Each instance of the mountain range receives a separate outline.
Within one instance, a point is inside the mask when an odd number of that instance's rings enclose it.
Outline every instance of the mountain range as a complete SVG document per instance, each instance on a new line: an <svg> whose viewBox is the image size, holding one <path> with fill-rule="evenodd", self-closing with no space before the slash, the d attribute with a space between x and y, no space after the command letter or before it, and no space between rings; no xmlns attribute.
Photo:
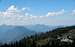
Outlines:
<svg viewBox="0 0 75 47"><path fill-rule="evenodd" d="M30 25L24 26L27 28L32 31L39 32L46 32L57 28L64 27L64 26L59 25L61 26L54 26L41 24L37 24L35 25Z"/></svg>
<svg viewBox="0 0 75 47"><path fill-rule="evenodd" d="M0 41L5 42L7 42L15 40L15 41L21 39L23 37L28 36L34 34L34 32L29 30L29 29L26 28L22 26L10 26L2 25L4 26L0 26Z"/></svg>
<svg viewBox="0 0 75 47"><path fill-rule="evenodd" d="M12 42L8 44L6 43L4 44L0 43L1 44L0 47L57 47L55 46L60 47L75 47L75 26L67 26L65 27L57 28L47 32L38 34L32 35L28 37L24 37L18 41Z"/></svg>
<svg viewBox="0 0 75 47"><path fill-rule="evenodd" d="M14 41L19 40L24 37L32 35L36 34L34 33L45 32L49 30L52 30L59 27L60 26L55 26L43 25L38 24L36 25L32 25L22 26L18 26L6 25L0 25L0 41L3 42L10 42L14 40Z"/></svg>

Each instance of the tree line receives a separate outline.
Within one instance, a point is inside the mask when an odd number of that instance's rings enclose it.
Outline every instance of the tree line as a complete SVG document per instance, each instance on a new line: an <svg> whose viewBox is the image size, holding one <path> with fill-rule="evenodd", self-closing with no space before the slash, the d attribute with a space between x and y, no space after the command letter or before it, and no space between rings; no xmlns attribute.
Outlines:
<svg viewBox="0 0 75 47"><path fill-rule="evenodd" d="M75 47L75 39L73 39L73 43L67 42L61 42L61 41L57 39L57 35L59 35L67 32L64 32L72 29L75 29L75 26L72 27L62 28L59 28L52 31L50 31L43 33L33 35L26 37L25 37L22 39L13 43L14 42L8 43L10 44L4 43L6 44L0 44L0 47ZM52 40L49 40L49 38L52 38ZM60 29L64 29L65 30L60 30Z"/></svg>

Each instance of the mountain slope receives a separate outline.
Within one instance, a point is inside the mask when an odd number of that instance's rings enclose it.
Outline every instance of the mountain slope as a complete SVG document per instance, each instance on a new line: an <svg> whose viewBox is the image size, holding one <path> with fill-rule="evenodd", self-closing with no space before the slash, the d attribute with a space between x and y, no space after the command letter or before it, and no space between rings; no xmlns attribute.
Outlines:
<svg viewBox="0 0 75 47"><path fill-rule="evenodd" d="M25 37L22 39L18 41L20 42L15 41L17 42L14 42L14 45L12 42L10 46L10 44L7 44L0 46L3 47L7 46L10 47L8 46L13 47L57 47L55 46L60 47L67 47L65 46L70 47L75 47L75 26L67 26L69 27L64 27L55 29L51 31L39 34L31 35L33 36L27 37L25 39ZM63 40L63 41L60 40L64 39ZM70 35L70 39L69 37ZM70 41L71 41L71 42L70 43Z"/></svg>
<svg viewBox="0 0 75 47"><path fill-rule="evenodd" d="M26 28L22 26L6 26L2 25L4 26L0 26L0 41L5 42L7 42L15 40L15 41L20 39L26 36L28 36L34 34L34 32L29 30L29 29Z"/></svg>
<svg viewBox="0 0 75 47"><path fill-rule="evenodd" d="M61 43L65 43L60 41L60 40L58 41L58 38L59 36L63 38L67 36L70 36L72 40L75 40L75 26L62 27L62 28L58 28L51 31L45 33L37 34L36 35L29 38L27 40L29 40L30 43L33 40L33 42L35 44L35 47L37 47L37 44L39 46L40 45L40 47L43 47L44 46L44 47L47 47L47 46L49 47L52 46L54 44L54 47L56 47L57 45L64 46L64 44ZM70 45L70 42L67 41L66 45ZM24 39L21 40L22 42L26 40ZM50 46L48 46L48 43L50 44ZM28 45L31 45L27 43ZM68 38L67 38L68 39ZM53 43L53 44L52 43ZM55 43L55 44L54 43ZM74 43L75 44L75 43ZM61 44L61 45L60 45ZM72 45L73 45L73 44Z"/></svg>

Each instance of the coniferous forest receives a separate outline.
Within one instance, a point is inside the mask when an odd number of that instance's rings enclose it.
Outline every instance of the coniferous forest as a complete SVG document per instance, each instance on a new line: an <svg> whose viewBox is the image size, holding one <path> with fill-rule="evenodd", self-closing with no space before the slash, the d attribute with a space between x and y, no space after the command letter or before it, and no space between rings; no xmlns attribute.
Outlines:
<svg viewBox="0 0 75 47"><path fill-rule="evenodd" d="M67 26L69 27L65 27L54 29L54 30L42 33L39 34L38 32L37 34L25 37L18 41L9 43L1 44L0 42L0 47L75 47L75 26Z"/></svg>

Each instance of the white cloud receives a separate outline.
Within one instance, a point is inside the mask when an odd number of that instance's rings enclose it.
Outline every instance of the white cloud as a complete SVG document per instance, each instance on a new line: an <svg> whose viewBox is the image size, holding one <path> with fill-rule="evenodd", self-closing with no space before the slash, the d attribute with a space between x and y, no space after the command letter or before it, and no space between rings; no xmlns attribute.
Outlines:
<svg viewBox="0 0 75 47"><path fill-rule="evenodd" d="M22 8L23 11L27 9L28 8Z"/></svg>
<svg viewBox="0 0 75 47"><path fill-rule="evenodd" d="M72 10L72 15L75 16L75 10Z"/></svg>
<svg viewBox="0 0 75 47"><path fill-rule="evenodd" d="M47 16L57 16L65 14L64 13L64 9L61 10L56 12L48 12Z"/></svg>
<svg viewBox="0 0 75 47"><path fill-rule="evenodd" d="M28 13L24 10L28 10L26 8L18 9L15 5L11 5L11 6L7 8L4 12L0 12L0 16L22 16L29 15L29 13Z"/></svg>
<svg viewBox="0 0 75 47"><path fill-rule="evenodd" d="M12 5L9 7L4 11L0 11L0 26L1 24L12 25L25 25L35 23L34 19L35 20L38 21L36 20L40 18L41 20L40 16L33 16L27 12L26 13L27 9L27 8L18 9L15 5Z"/></svg>
<svg viewBox="0 0 75 47"><path fill-rule="evenodd" d="M64 17L60 17L60 19L58 16L56 17L47 17L50 16L62 15L64 14L64 9L61 10L56 12L48 12L47 16L34 16L30 14L27 12L27 8L18 9L15 5L10 5L12 6L8 7L8 9L4 11L0 11L0 25L4 24L9 25L23 25L24 27L24 25L37 24L43 24L56 25L60 24L64 23L62 24L67 23L65 24L69 23L66 21L71 21L67 19L64 19ZM68 19L72 19L74 18L70 18Z"/></svg>
<svg viewBox="0 0 75 47"><path fill-rule="evenodd" d="M7 10L11 11L15 10L16 12L17 9L15 5L11 5Z"/></svg>

